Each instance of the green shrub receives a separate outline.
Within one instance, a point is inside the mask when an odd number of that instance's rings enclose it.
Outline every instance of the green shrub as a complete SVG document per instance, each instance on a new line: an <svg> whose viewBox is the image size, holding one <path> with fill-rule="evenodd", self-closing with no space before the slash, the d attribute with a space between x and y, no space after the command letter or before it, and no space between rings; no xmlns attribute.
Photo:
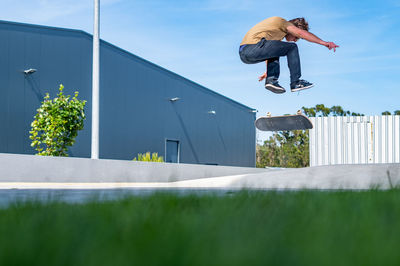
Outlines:
<svg viewBox="0 0 400 266"><path fill-rule="evenodd" d="M138 154L138 160L136 157L132 160L135 161L153 162L164 162L163 158L162 156L158 156L158 153L152 153L152 155L150 155L150 152L148 152L144 154Z"/></svg>
<svg viewBox="0 0 400 266"><path fill-rule="evenodd" d="M41 106L38 110L31 125L30 138L32 141L31 146L37 150L37 155L50 156L68 156L67 151L68 147L74 144L79 130L83 130L85 117L84 110L86 101L77 100L78 94L76 91L74 96L71 100L69 95L64 95L63 90L64 86L60 84L58 97L51 100L49 95L47 92Z"/></svg>

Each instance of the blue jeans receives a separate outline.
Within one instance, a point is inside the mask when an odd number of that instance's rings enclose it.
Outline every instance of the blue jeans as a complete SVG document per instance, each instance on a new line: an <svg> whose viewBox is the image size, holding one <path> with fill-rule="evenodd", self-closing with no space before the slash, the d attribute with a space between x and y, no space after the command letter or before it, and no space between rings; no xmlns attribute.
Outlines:
<svg viewBox="0 0 400 266"><path fill-rule="evenodd" d="M287 56L287 60L290 73L291 84L295 83L300 79L301 75L301 70L299 54L297 45L293 42L286 42L274 40L267 40L263 39L256 44L252 44L241 46L239 52L240 57L242 61L247 64L253 64L261 62L268 60L267 69L267 80L273 79L278 80L280 73L279 57L283 56Z"/></svg>

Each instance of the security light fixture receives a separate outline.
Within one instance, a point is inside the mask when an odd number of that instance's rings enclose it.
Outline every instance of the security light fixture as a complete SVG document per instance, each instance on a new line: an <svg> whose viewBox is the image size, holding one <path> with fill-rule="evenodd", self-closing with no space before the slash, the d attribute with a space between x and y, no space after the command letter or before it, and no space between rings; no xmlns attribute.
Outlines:
<svg viewBox="0 0 400 266"><path fill-rule="evenodd" d="M207 113L210 114L215 115L216 113L216 111L212 110L211 110Z"/></svg>
<svg viewBox="0 0 400 266"><path fill-rule="evenodd" d="M259 111L255 109L254 109L249 112L256 113Z"/></svg>
<svg viewBox="0 0 400 266"><path fill-rule="evenodd" d="M169 100L169 101L174 102L180 100L180 98L179 97L175 97L170 99Z"/></svg>
<svg viewBox="0 0 400 266"><path fill-rule="evenodd" d="M23 71L24 73L24 74L28 75L36 72L38 70L34 69L31 68Z"/></svg>

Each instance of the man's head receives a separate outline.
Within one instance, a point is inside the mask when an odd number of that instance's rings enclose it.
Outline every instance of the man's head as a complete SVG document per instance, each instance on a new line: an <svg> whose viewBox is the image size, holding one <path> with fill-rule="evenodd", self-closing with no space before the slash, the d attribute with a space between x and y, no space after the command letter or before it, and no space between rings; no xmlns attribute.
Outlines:
<svg viewBox="0 0 400 266"><path fill-rule="evenodd" d="M309 31L309 27L308 23L305 19L304 17L300 17L302 18L297 18L289 20L289 22L293 24L295 26L306 31Z"/></svg>
<svg viewBox="0 0 400 266"><path fill-rule="evenodd" d="M302 17L303 18L296 18L288 21L298 28L302 29L303 30L307 31L309 30L309 26L307 21ZM297 42L297 41L299 38L289 33L288 33L285 37L287 41L292 42Z"/></svg>

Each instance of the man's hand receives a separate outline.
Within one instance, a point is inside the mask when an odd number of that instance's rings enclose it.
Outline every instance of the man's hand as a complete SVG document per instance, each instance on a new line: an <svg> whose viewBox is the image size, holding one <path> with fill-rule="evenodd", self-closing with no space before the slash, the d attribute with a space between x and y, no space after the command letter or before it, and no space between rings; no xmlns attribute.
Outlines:
<svg viewBox="0 0 400 266"><path fill-rule="evenodd" d="M268 63L268 60L265 61L266 65L266 72L263 73L259 78L259 82L260 82L266 78L267 78Z"/></svg>
<svg viewBox="0 0 400 266"><path fill-rule="evenodd" d="M323 45L327 47L329 50L333 49L335 53L336 49L336 48L340 47L339 46L332 42L325 42Z"/></svg>
<svg viewBox="0 0 400 266"><path fill-rule="evenodd" d="M259 82L260 82L266 78L267 77L267 73L266 72L262 74L259 78Z"/></svg>

